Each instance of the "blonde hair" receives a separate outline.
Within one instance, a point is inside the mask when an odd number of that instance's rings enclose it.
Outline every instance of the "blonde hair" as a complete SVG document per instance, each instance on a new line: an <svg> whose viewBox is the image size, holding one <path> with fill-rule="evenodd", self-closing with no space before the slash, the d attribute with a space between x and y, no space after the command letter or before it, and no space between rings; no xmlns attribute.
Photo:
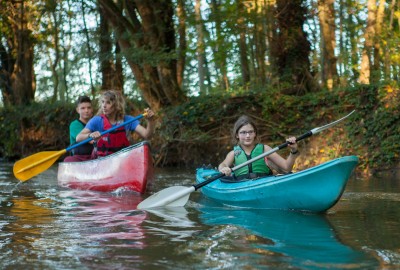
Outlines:
<svg viewBox="0 0 400 270"><path fill-rule="evenodd" d="M125 113L125 100L121 92L122 91L110 90L105 90L99 98L99 109L97 115L105 114L104 113L101 104L103 100L109 100L114 108L116 114L115 116L116 120L123 120Z"/></svg>

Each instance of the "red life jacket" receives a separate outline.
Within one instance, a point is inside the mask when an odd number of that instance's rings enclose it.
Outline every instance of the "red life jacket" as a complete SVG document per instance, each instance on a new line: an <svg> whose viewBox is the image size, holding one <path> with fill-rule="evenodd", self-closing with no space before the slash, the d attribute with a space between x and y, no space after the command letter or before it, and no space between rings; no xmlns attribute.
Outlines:
<svg viewBox="0 0 400 270"><path fill-rule="evenodd" d="M126 135L125 127L121 127L109 133L108 133L100 138L97 143L97 156L105 156L111 154L120 150L130 145L130 144ZM108 129L112 128L112 126L108 119L105 115L99 115L102 117L103 121L103 126L104 130L108 130Z"/></svg>

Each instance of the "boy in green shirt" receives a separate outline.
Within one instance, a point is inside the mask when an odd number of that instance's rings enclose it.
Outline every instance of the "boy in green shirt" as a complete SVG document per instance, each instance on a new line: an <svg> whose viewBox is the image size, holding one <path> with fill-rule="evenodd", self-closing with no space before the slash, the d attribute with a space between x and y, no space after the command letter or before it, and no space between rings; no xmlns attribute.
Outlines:
<svg viewBox="0 0 400 270"><path fill-rule="evenodd" d="M93 110L91 100L88 96L80 96L77 101L76 111L79 115L79 119L72 121L69 127L70 139L70 144L72 145L76 143L76 137L86 125L88 121L92 118L93 114ZM92 142L82 145L72 150L72 155L65 158L63 162L76 162L80 161L89 160L91 156L93 150L93 146Z"/></svg>

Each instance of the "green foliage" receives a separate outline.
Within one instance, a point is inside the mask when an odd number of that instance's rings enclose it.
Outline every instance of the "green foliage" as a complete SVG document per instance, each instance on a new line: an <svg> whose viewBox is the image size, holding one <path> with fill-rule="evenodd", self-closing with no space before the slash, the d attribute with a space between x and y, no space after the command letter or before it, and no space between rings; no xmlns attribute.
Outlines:
<svg viewBox="0 0 400 270"><path fill-rule="evenodd" d="M274 122L279 123L278 128L282 130L286 129L289 133L296 134L301 130L306 131L305 128L312 127L315 123L316 119L324 119L326 115L332 115L346 110L340 107L342 104L339 100L339 96L337 92L324 90L319 92L312 93L308 93L302 96L288 95L283 94L277 90L270 89L264 100L263 105L263 114L264 118L273 117ZM299 121L303 126L304 127L299 126Z"/></svg>
<svg viewBox="0 0 400 270"><path fill-rule="evenodd" d="M168 108L163 112L168 116L163 119L165 125L180 126L194 126L203 127L216 126L226 119L225 117L233 118L239 115L248 113L252 111L257 111L256 107L260 106L259 102L261 97L261 93L252 92L245 95L235 95L227 94L223 95L219 94L195 97L190 98L187 102L179 106Z"/></svg>
<svg viewBox="0 0 400 270"><path fill-rule="evenodd" d="M368 165L373 168L389 168L399 162L400 144L400 134L399 89L397 85L382 85L362 86L354 88L348 90L351 94L347 100L354 100L358 112L356 118L353 122L358 124L349 126L349 133L357 142L362 143L365 148L365 159Z"/></svg>
<svg viewBox="0 0 400 270"><path fill-rule="evenodd" d="M167 108L162 112L160 127L156 135L156 144L161 145L166 149L169 149L168 160L161 163L167 162L170 165L180 165L182 164L190 166L194 164L200 165L204 163L211 163L215 164L221 157L227 153L227 148L231 146L231 141L230 134L233 124L241 114L252 114L259 115L261 108L259 101L262 93L253 92L249 95L233 95L229 94L219 95L213 95L194 97L179 106ZM164 158L163 148L156 155L156 157Z"/></svg>
<svg viewBox="0 0 400 270"><path fill-rule="evenodd" d="M356 111L349 120L344 122L338 128L328 131L321 140L322 145L338 144L339 149L327 148L324 155L331 159L340 152L344 154L353 154L359 156L361 161L360 169L371 170L378 168L389 168L397 165L399 161L400 143L400 123L398 89L396 85L383 85L371 86L359 85L351 88L338 88L330 91L325 90L300 96L282 94L279 90L270 88L262 90L242 91L222 95L202 96L191 99L180 106L168 108L163 113L159 137L171 147L182 148L178 153L177 159L184 157L191 161L195 160L194 156L202 155L200 148L205 147L214 149L207 155L203 155L203 160L218 162L231 146L230 132L234 122L240 114L248 114L257 119L261 126L262 132L269 135L267 141L273 145L281 142L283 136L292 135L299 135L307 131L311 128L324 125L342 117L354 109ZM191 156L185 156L185 147L195 142L199 148L190 148ZM317 136L315 140L321 139Z"/></svg>
<svg viewBox="0 0 400 270"><path fill-rule="evenodd" d="M19 135L20 119L17 113L17 109L13 107L9 108L0 110L0 156L7 157L12 157L16 152L17 146L19 143L20 139Z"/></svg>
<svg viewBox="0 0 400 270"><path fill-rule="evenodd" d="M69 140L68 131L69 124L73 119L77 117L74 104L41 102L39 103L33 103L28 106L7 107L0 109L0 117L1 121L0 128L0 156L11 159L13 159L44 150L57 150L65 148L68 144Z"/></svg>

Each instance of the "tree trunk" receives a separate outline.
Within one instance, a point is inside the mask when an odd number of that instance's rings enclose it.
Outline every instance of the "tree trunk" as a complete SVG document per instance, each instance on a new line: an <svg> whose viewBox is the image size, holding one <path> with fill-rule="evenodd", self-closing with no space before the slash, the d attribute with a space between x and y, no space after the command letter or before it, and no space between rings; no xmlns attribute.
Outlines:
<svg viewBox="0 0 400 270"><path fill-rule="evenodd" d="M115 65L114 78L113 89L119 90L119 91L123 92L124 80L124 72L122 60L120 55L121 51L120 44L119 46L118 42L115 42L115 48L114 52L115 58Z"/></svg>
<svg viewBox="0 0 400 270"><path fill-rule="evenodd" d="M391 71L390 73L391 65L391 59L390 50L392 42L388 42L385 46L384 53L385 57L384 58L384 79L386 80L390 79L390 77ZM390 11L390 16L388 24L388 33L391 33L393 28L394 15L395 11L396 0L392 0L391 5L390 3L390 8L389 13Z"/></svg>
<svg viewBox="0 0 400 270"><path fill-rule="evenodd" d="M271 45L271 58L283 91L288 94L303 94L306 92L319 90L310 71L310 66L309 57L311 49L305 33L303 29L306 11L303 1L299 0L278 0L275 12L277 23L278 32L275 39Z"/></svg>
<svg viewBox="0 0 400 270"><path fill-rule="evenodd" d="M98 0L100 7L109 20L116 34L122 53L126 59L133 73L145 100L155 111L161 108L161 107L178 104L184 100L185 96L178 84L176 71L177 63L174 52L176 48L175 39L175 35L172 18L173 14L173 7L170 0L158 1L136 1L130 0L124 1L123 9L116 5L113 0Z"/></svg>
<svg viewBox="0 0 400 270"><path fill-rule="evenodd" d="M177 56L178 54L177 67L177 83L181 89L183 84L184 70L186 58L186 46L187 48L186 39L186 16L184 0L178 0L177 3L178 28L179 44L178 51Z"/></svg>
<svg viewBox="0 0 400 270"><path fill-rule="evenodd" d="M250 74L248 58L247 53L248 55L247 49L246 34L245 13L244 6L242 0L237 0L236 2L238 7L237 10L238 13L237 18L237 23L239 34L239 51L241 68L242 82L243 86L245 86L249 84L250 80Z"/></svg>
<svg viewBox="0 0 400 270"><path fill-rule="evenodd" d="M53 87L53 91L52 102L54 102L58 99L59 95L59 82L58 67L60 60L60 43L59 38L60 34L59 31L60 27L59 14L57 11L57 3L53 3L53 5L51 8L50 12L51 12L50 16L52 20L51 31L53 39L54 55L54 61L53 61L49 51L49 65L51 69L52 73Z"/></svg>
<svg viewBox="0 0 400 270"><path fill-rule="evenodd" d="M373 71L371 75L371 82L379 82L381 78L381 53L382 55L381 46L382 30L384 14L385 12L385 7L386 1L384 0L380 0L378 10L377 8L377 13L376 18L377 18L375 30L374 49L374 54L373 52L374 57L373 66Z"/></svg>
<svg viewBox="0 0 400 270"><path fill-rule="evenodd" d="M69 101L68 75L71 69L70 66L71 65L69 59L69 53L71 50L71 45L73 41L72 32L67 30L66 32L62 27L61 32L62 38L62 46L61 44L62 52L62 65L61 69L62 77L61 75L62 86L60 89L60 94L61 100ZM70 17L72 16L67 16L66 20L67 20L66 24L68 25L68 29L72 29L73 21L74 20ZM67 4L66 9L67 7L66 13L71 13L72 11L71 2L72 1L68 0L66 2Z"/></svg>
<svg viewBox="0 0 400 270"><path fill-rule="evenodd" d="M9 50L9 48L4 47L2 43L0 43L0 58L1 62L0 77L0 88L2 93L3 101L4 105L7 106L14 104L13 91L11 84L11 76L10 76L13 72L14 65L15 61L15 59Z"/></svg>
<svg viewBox="0 0 400 270"><path fill-rule="evenodd" d="M11 27L13 31L12 41L13 47L9 48L11 53L15 59L14 66L11 73L9 73L10 84L12 91L12 101L14 105L29 104L34 99L35 86L33 64L33 50L34 46L32 32L28 27L28 22L32 23L31 7L25 5L23 1L19 2L14 2L12 8L16 11L10 14L14 14L13 21Z"/></svg>
<svg viewBox="0 0 400 270"><path fill-rule="evenodd" d="M99 41L100 55L99 59L100 65L100 69L102 76L102 81L101 90L108 90L112 89L116 90L123 91L123 72L122 65L120 57L115 57L120 52L120 48L118 44L115 44L115 50L113 53L113 40L111 37L111 33L108 21L101 9L100 10L100 23L99 27L100 35ZM114 56L116 59L114 64Z"/></svg>
<svg viewBox="0 0 400 270"><path fill-rule="evenodd" d="M266 55L267 61L266 65L267 67L266 74L267 78L272 84L274 83L274 79L272 73L273 73L271 69L272 68L271 63L271 48L273 40L275 40L275 36L277 32L276 29L276 23L274 18L275 6L275 2L273 1L265 1L265 14L266 20L265 24L266 30L266 36L267 50Z"/></svg>
<svg viewBox="0 0 400 270"><path fill-rule="evenodd" d="M99 34L99 46L100 50L99 54L100 70L102 77L102 83L101 88L102 90L113 89L113 75L114 71L112 67L113 64L110 56L112 49L112 41L110 37L110 32L106 17L102 9L100 9L99 12L100 17Z"/></svg>
<svg viewBox="0 0 400 270"><path fill-rule="evenodd" d="M222 24L221 17L223 16L221 13L221 5L220 1L215 0L211 0L211 5L212 13L215 22L216 38L214 53L214 57L216 65L219 70L221 74L221 78L220 79L221 83L221 87L226 90L229 90L230 84L228 77L227 70L227 57L225 40L224 35L222 28Z"/></svg>
<svg viewBox="0 0 400 270"><path fill-rule="evenodd" d="M339 3L339 46L338 61L338 65L339 69L338 72L339 80L339 84L342 85L341 75L343 75L343 71L347 69L348 63L347 59L345 62L345 56L342 56L342 53L344 53L344 38L345 40L344 31L344 17L343 19L344 11L344 0L340 0Z"/></svg>
<svg viewBox="0 0 400 270"><path fill-rule="evenodd" d="M196 0L195 7L196 26L197 38L197 51L198 69L199 85L200 93L206 93L205 79L206 73L206 69L205 65L206 63L204 35L203 30L203 25L201 13L201 0Z"/></svg>
<svg viewBox="0 0 400 270"><path fill-rule="evenodd" d="M255 48L255 54L257 66L256 75L256 79L259 85L264 86L266 81L266 67L265 63L266 43L267 37L265 36L264 21L264 10L265 6L260 2L259 4L256 0L255 6L256 4L255 10L256 14L255 27L254 25L255 36L254 34L256 50Z"/></svg>
<svg viewBox="0 0 400 270"><path fill-rule="evenodd" d="M350 47L350 66L352 73L352 80L351 80L354 84L359 78L359 76L360 72L358 68L359 63L358 62L359 58L358 56L360 53L358 47L357 39L358 39L357 29L357 25L354 23L357 19L355 15L351 12L350 12L346 21L348 38L346 39L347 41L347 46ZM350 8L354 5L354 1L352 0L346 0L346 6Z"/></svg>
<svg viewBox="0 0 400 270"><path fill-rule="evenodd" d="M338 84L337 64L337 60L334 53L336 45L335 36L336 27L335 26L335 21L334 0L318 0L318 12L321 30L321 48L322 54L321 56L322 64L321 81L323 82L323 86L331 89Z"/></svg>
<svg viewBox="0 0 400 270"><path fill-rule="evenodd" d="M376 11L377 7L376 4L376 0L368 0L368 11L367 26L365 30L364 37L365 40L361 58L360 75L359 79L359 83L364 84L370 84L371 64L371 58L372 54L373 40L375 37L376 15Z"/></svg>
<svg viewBox="0 0 400 270"><path fill-rule="evenodd" d="M91 93L94 94L95 92L92 73L92 51L90 43L90 38L88 30L86 23L86 17L85 4L85 0L81 0L82 14L83 23L84 29L83 28L86 39L87 55L88 62L88 66L89 70L88 69L89 76Z"/></svg>
<svg viewBox="0 0 400 270"><path fill-rule="evenodd" d="M15 93L14 98L14 104L28 104L34 100L35 84L34 80L33 59L33 44L31 41L31 30L20 30L18 34L20 41L18 45L18 54L16 63L16 67L17 67L11 77L11 83Z"/></svg>

